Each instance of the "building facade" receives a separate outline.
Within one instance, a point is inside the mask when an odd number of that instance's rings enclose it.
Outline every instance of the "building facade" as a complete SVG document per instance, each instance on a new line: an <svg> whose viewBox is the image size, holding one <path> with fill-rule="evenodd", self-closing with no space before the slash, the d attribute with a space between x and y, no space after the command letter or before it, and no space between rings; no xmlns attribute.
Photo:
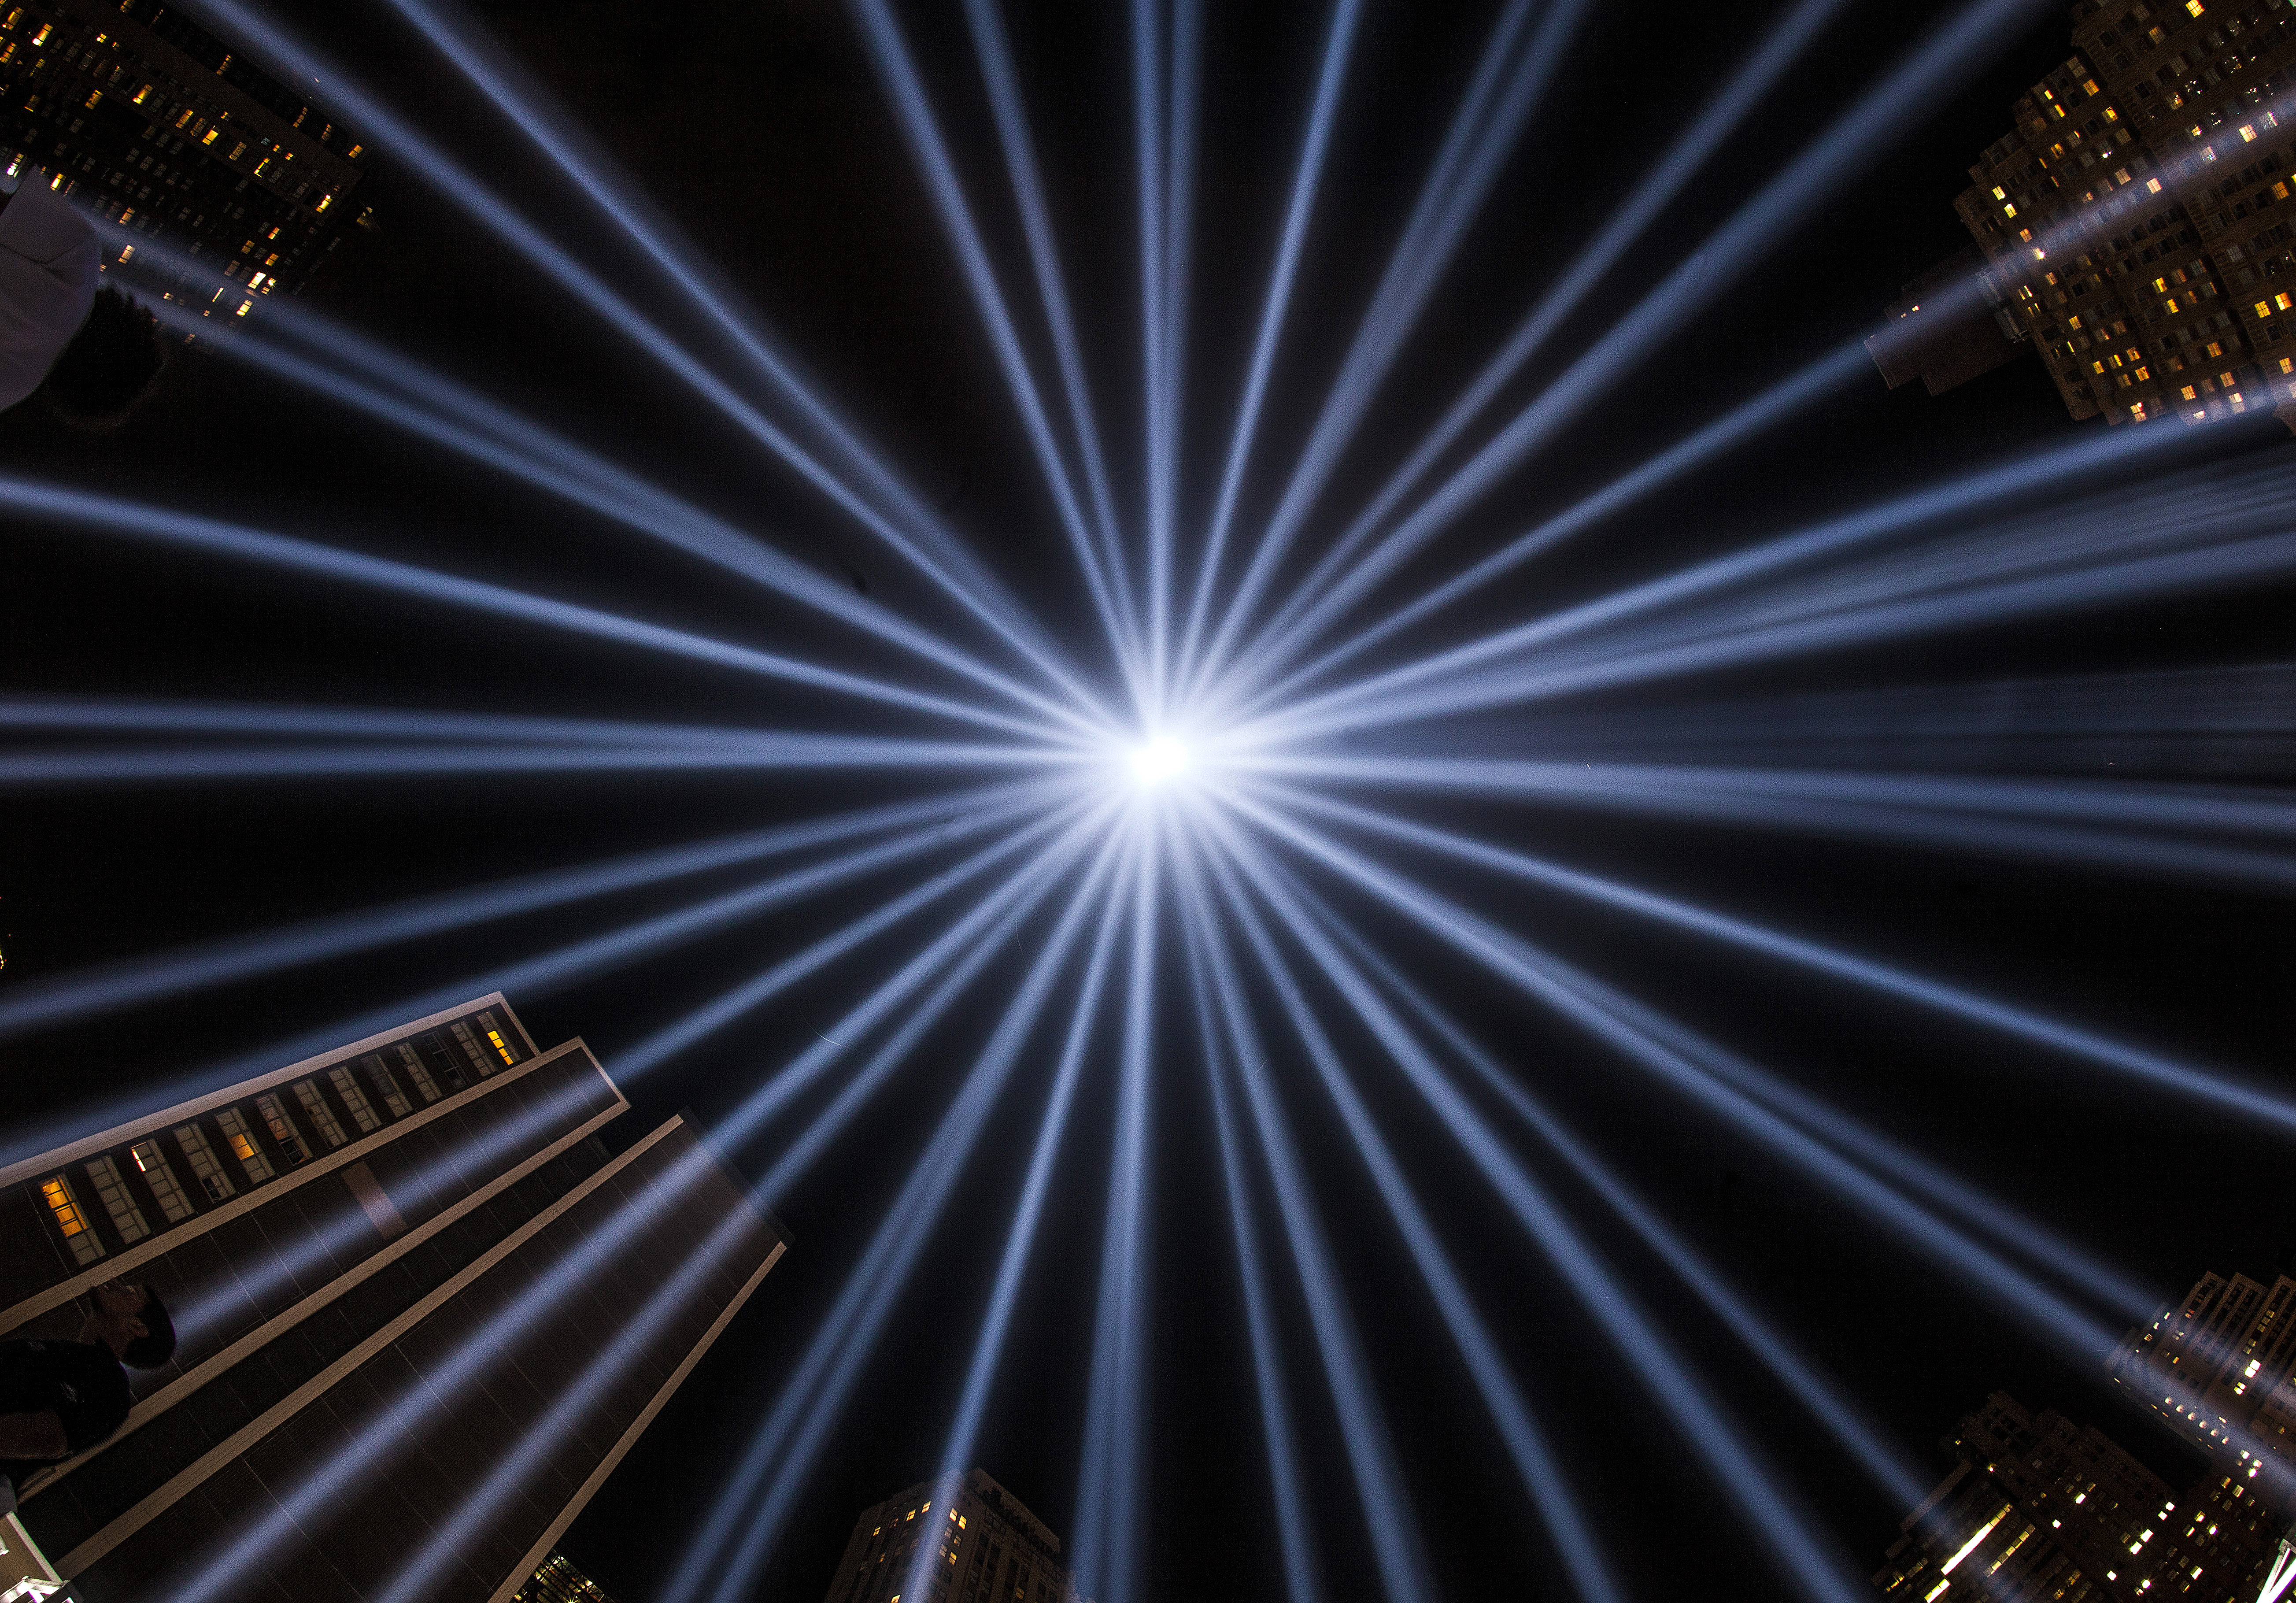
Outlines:
<svg viewBox="0 0 2296 1603"><path fill-rule="evenodd" d="M110 1440L24 1481L18 1518L40 1555L85 1603L154 1596L318 1603L390 1598L504 1603L532 1578L562 1533L780 1255L784 1238L741 1181L678 1117L611 1152L601 1134L628 1106L578 1038L541 1052L497 994L178 1106L0 1171L0 1335L70 1336L89 1289L116 1276L152 1286L171 1311L179 1348L164 1369L138 1372L129 1418Z"/></svg>
<svg viewBox="0 0 2296 1603"><path fill-rule="evenodd" d="M2296 1517L2296 1278L2279 1275L2269 1287L2243 1274L2205 1273L2179 1304L2161 1310L2150 1325L2130 1328L2107 1360L2116 1383L2185 1439L2212 1453L2220 1475L2243 1485L2281 1520Z"/></svg>
<svg viewBox="0 0 2296 1603"><path fill-rule="evenodd" d="M983 1470L974 1468L961 1479L937 1489L928 1483L914 1486L861 1513L827 1594L826 1603L893 1603L901 1596L920 1543L932 1548L927 1597L910 1603L1075 1603L1076 1593L1055 1534Z"/></svg>
<svg viewBox="0 0 2296 1603"><path fill-rule="evenodd" d="M210 316L244 315L263 295L300 293L340 246L366 152L358 136L182 13L155 0L4 0L0 21L0 144L43 171L53 187L128 231L161 239L231 284L222 291L185 282L165 292Z"/></svg>
<svg viewBox="0 0 2296 1603"><path fill-rule="evenodd" d="M610 1595L562 1552L554 1550L511 1599L510 1603L614 1603Z"/></svg>
<svg viewBox="0 0 2296 1603"><path fill-rule="evenodd" d="M2035 1415L2005 1393L1994 1393L1981 1410L1964 1418L1943 1444L1956 1457L1956 1467L1906 1519L1872 1582L1892 1603L1976 1598L1993 1603L2251 1603L2277 1548L2282 1529L2233 1476L2210 1472L2180 1493L2095 1427L2080 1427L2054 1410Z"/></svg>
<svg viewBox="0 0 2296 1603"><path fill-rule="evenodd" d="M2296 0L2081 0L2073 7L2072 55L2014 103L2013 130L1982 152L1955 208L1987 260L1959 301L2005 308L2044 364L2072 416L2120 423L2177 417L2192 423L2262 408L2296 423ZM1919 308L1891 308L1893 325Z"/></svg>

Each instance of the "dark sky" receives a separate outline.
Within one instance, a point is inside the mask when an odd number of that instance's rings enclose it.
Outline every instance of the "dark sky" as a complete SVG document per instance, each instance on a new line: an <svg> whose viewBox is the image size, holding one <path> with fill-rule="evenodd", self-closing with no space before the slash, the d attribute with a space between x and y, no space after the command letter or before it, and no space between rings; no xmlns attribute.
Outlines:
<svg viewBox="0 0 2296 1603"><path fill-rule="evenodd" d="M487 21L1062 637L1091 649L1093 629L1013 412L844 9L828 0L487 8ZM1901 1138L2123 1266L2164 1299L2209 1268L2268 1274L2296 1258L2296 1217L2265 1136L2087 1069L1581 907L1413 865L1650 1002ZM0 850L1 982L524 870L858 804L899 787L775 776L193 785L12 794ZM2199 1061L2284 1078L2292 976L2284 906L2265 896L2007 859L1658 822L1601 810L1413 804L1415 813L2005 993ZM65 530L13 528L0 588L6 682L20 691L847 727L850 713L730 675ZM2176 1479L2189 1472L2165 1437L2120 1410L2096 1369L2068 1362L1822 1188L1717 1129L1600 1048L1371 908L1344 905L1923 1459L1989 1388L2102 1424ZM773 646L869 654L627 532L194 349L182 354L160 399L117 438L60 435L38 415L0 416L0 453L12 465ZM513 402L824 570L934 617L929 599L866 538L379 150L360 195L380 231L352 234L324 309ZM2062 15L2037 9L1800 226L1474 513L1424 571L1432 574L1574 497L1866 325L1906 280L1967 242L1950 210L2013 98L2062 58ZM1444 279L1309 538L1327 538L1733 67L1767 19L1749 7L1595 7ZM994 964L985 1001L939 1031L787 1203L795 1247L564 1544L614 1592L641 1599L672 1559L803 1346L968 1063L1019 965ZM1762 1573L1726 1507L1512 1220L1467 1171L1365 1040L1344 1037L1357 1071L1638 1593ZM1705 760L1740 740L1762 760L1899 764L1874 699L1890 688L2270 661L2285 647L2285 588L1924 638L1566 709L1474 736L1541 752L1630 754L1652 715L1680 711L1701 729ZM1282 1585L1203 1082L1183 1014L1168 1005L1156 1063L1155 1342L1148 1595L1272 1594ZM1517 618L1981 463L2086 437L2030 358L1938 399L1873 378L1508 580L1488 615ZM1390 1227L1300 1061L1273 1063L1387 1410L1439 1582L1563 1596L1530 1511ZM1264 512L1378 274L1495 7L1373 5L1365 22L1246 510ZM814 1477L758 1595L808 1603L825 1587L854 1513L931 1469L1050 1074L1049 1048L1032 1051ZM675 903L688 885L394 948L15 1044L4 1062L19 1112L52 1113L235 1056ZM1209 26L1185 469L1188 516L1206 502L1242 368L1324 23L1316 6L1215 6ZM1117 8L1021 4L1010 9L1054 207L1122 486L1136 485L1136 251L1128 77ZM1090 1081L978 1460L1060 1532L1070 1529L1111 1106L1111 1064ZM1920 7L1853 6L1590 300L1539 372L1558 371L1935 20ZM1566 1187L1568 1203L1860 1571L1904 1512L1872 1491L1664 1273ZM382 24L311 24L443 140L683 333L700 338L581 202L540 173L445 68ZM512 997L545 1044L584 1034L611 1071L618 1053L864 903L839 898L546 996ZM625 1138L683 1106L709 1116L804 1046L906 953L892 945L741 1024L631 1087ZM1376 1590L1297 1290L1282 1295L1325 1583L1335 1598ZM1017 298L1025 285L988 123L955 9L911 7L912 34ZM2113 757L2014 739L1964 750L1971 769L2176 778L2284 780L2284 744L2212 767L2191 742ZM1874 730L1853 750L1764 741L1765 698L1837 692ZM2194 438L2188 461L2289 450L2284 432L2254 419ZM761 1171L789 1130L737 1155Z"/></svg>

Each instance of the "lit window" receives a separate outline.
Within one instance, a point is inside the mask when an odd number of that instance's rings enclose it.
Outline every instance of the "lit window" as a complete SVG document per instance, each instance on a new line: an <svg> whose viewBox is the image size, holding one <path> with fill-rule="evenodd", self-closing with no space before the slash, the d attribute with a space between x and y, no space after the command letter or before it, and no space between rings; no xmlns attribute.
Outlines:
<svg viewBox="0 0 2296 1603"><path fill-rule="evenodd" d="M461 1021L455 1021L450 1026L451 1032L463 1049L474 1068L481 1076L489 1075L499 1066L489 1054L480 1046L469 1025Z"/></svg>
<svg viewBox="0 0 2296 1603"><path fill-rule="evenodd" d="M251 1130L238 1108L226 1108L217 1114L217 1121L226 1138L226 1143L239 1159L250 1182L259 1183L272 1177L274 1170L268 1159L253 1139Z"/></svg>
<svg viewBox="0 0 2296 1603"><path fill-rule="evenodd" d="M59 1229L80 1265L90 1263L103 1255L104 1249L82 1214L66 1178L60 1174L41 1183L41 1189Z"/></svg>
<svg viewBox="0 0 2296 1603"><path fill-rule="evenodd" d="M2278 292L2273 297L2273 303L2277 309L2285 310L2296 309L2296 301L2286 292Z"/></svg>
<svg viewBox="0 0 2296 1603"><path fill-rule="evenodd" d="M426 1102L438 1100L441 1093L435 1081L410 1042L398 1042L397 1049L416 1088Z"/></svg>
<svg viewBox="0 0 2296 1603"><path fill-rule="evenodd" d="M131 1159L144 1177L168 1224L191 1217L196 1210L169 1168L156 1139L149 1139L131 1148Z"/></svg>
<svg viewBox="0 0 2296 1603"><path fill-rule="evenodd" d="M342 1146L348 1138L332 1107L325 1101L312 1080L294 1082L292 1089L310 1123L330 1147Z"/></svg>
<svg viewBox="0 0 2296 1603"><path fill-rule="evenodd" d="M2156 193L2161 192L2162 186L2158 177L2147 179L2146 186L2149 192Z"/></svg>
<svg viewBox="0 0 2296 1603"><path fill-rule="evenodd" d="M381 1121L346 1067L334 1067L328 1072L330 1081L343 1103L349 1111L362 1134L380 1128Z"/></svg>
<svg viewBox="0 0 2296 1603"><path fill-rule="evenodd" d="M84 1166L123 1241L132 1244L151 1233L140 1208L129 1193L113 1159L108 1155L89 1162Z"/></svg>
<svg viewBox="0 0 2296 1603"><path fill-rule="evenodd" d="M518 1060L516 1049L506 1043L502 1034L500 1023L491 1010L482 1010L477 1016L479 1026L485 1032L505 1064L515 1064Z"/></svg>
<svg viewBox="0 0 2296 1603"><path fill-rule="evenodd" d="M299 1136L282 1105L274 1095L265 1094L257 1097L257 1108L290 1167L303 1163L307 1155Z"/></svg>
<svg viewBox="0 0 2296 1603"><path fill-rule="evenodd" d="M2185 0L2185 8L2191 15L2197 17L2203 14L2205 8L2201 0Z"/></svg>
<svg viewBox="0 0 2296 1603"><path fill-rule="evenodd" d="M234 1195L235 1188L216 1159L204 1133L194 1122L176 1128L175 1137L194 1177L212 1203L220 1203Z"/></svg>

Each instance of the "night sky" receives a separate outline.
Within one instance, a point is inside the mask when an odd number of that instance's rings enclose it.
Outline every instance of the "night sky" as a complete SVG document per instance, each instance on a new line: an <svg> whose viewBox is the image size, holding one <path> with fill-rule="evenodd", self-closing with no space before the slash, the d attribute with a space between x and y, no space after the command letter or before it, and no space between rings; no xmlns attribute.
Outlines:
<svg viewBox="0 0 2296 1603"><path fill-rule="evenodd" d="M990 351L849 19L834 0L490 5L485 21L1048 625L1082 655L1100 648L1087 605ZM1582 905L1478 882L1426 859L1397 859L1507 924L1898 1137L2122 1266L2165 1301L2208 1269L2268 1276L2296 1261L2296 1217L2273 1138L2082 1065ZM18 792L0 831L0 993L90 963L904 794L933 782L767 773L148 785ZM1966 982L2187 1059L2284 1082L2292 998L2286 906L2268 893L2021 859L1663 820L1601 808L1383 799L1414 815ZM0 617L10 692L608 717L731 728L872 728L868 712L696 666L65 528L11 525ZM2056 1355L1829 1194L1391 917L1330 886L1359 926L1583 1133L1927 1465L1955 1418L1999 1387L2106 1428L2175 1483L2193 1472L2166 1434L2126 1410L2099 1369ZM194 347L174 360L159 399L115 438L65 435L29 407L0 416L7 466L880 672L909 671L854 637L628 532ZM1928 636L1413 733L1509 755L2285 783L2296 741L2028 740L2015 727L1923 743L1891 721L1926 686L2269 663L2285 655L2288 586ZM377 149L353 232L312 302L646 473L873 601L939 625L946 611L853 524ZM2043 6L1394 586L1398 600L1870 325L1902 284L1968 242L1951 209L2013 100L2069 48L2062 12ZM1308 529L1327 541L1759 37L1768 12L1747 7L1594 7ZM739 1455L1049 925L1041 917L784 1204L794 1246L562 1544L618 1598L641 1599ZM1361 1081L1638 1595L1770 1585L1760 1553L1539 1254L1361 1035L1341 1035ZM1282 1584L1234 1256L1193 1027L1173 989L1159 1013L1147 1596L1276 1595ZM1527 617L1996 460L2091 437L2028 356L1939 399L1874 376L1510 577L1444 628ZM1443 1594L1565 1595L1526 1498L1399 1244L1303 1061L1269 1068L1283 1085ZM1242 527L1266 516L1440 137L1496 7L1374 4L1364 22ZM687 882L265 978L9 1044L0 1060L17 1115L68 1118L75 1108L325 1032L338 1022L734 881ZM960 1187L756 1595L814 1603L856 1513L931 1470L1035 1130L1054 1050L1040 1038ZM1316 4L1214 5L1207 23L1183 516L1200 520L1217 480L1327 15ZM1137 271L1128 66L1118 7L1020 4L1007 9L1119 491L1137 504ZM1089 1077L977 1461L1065 1535L1076 1490L1115 1065ZM1520 405L1944 13L1853 5L1508 393ZM379 7L313 8L296 21L700 349L706 337L583 205ZM1557 1180L1566 1201L1860 1574L1906 1512L1873 1490L1598 1203ZM511 995L544 1045L580 1034L612 1073L619 1051L908 882L897 876L545 995ZM680 1107L709 1119L825 1029L910 951L898 939L627 1088L624 1143ZM1295 1281L1275 1259L1324 1584L1334 1599L1378 1590ZM904 12L1016 301L1028 294L986 104L955 7ZM2258 416L2193 435L2164 466L2203 475L2296 454L2285 430ZM1784 727L1790 707L1833 696L1852 733L1806 737ZM733 1155L760 1173L797 1126Z"/></svg>

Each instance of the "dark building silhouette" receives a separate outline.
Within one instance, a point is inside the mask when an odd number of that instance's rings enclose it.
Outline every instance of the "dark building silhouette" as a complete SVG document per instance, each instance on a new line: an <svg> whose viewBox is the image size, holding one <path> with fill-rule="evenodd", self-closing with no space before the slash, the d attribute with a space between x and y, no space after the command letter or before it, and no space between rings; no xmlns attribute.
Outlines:
<svg viewBox="0 0 2296 1603"><path fill-rule="evenodd" d="M1991 1603L2251 1603L2271 1564L2283 1529L2232 1476L2210 1471L2179 1492L2095 1426L2082 1428L2053 1410L2035 1416L2005 1393L1996 1392L1981 1410L1964 1418L1943 1444L1957 1459L1955 1468L1905 1521L1873 1584L1893 1603L1980 1599Z"/></svg>
<svg viewBox="0 0 2296 1603"><path fill-rule="evenodd" d="M2191 423L2264 408L2296 423L2296 255L2290 247L2296 225L2296 11L2284 0L2080 0L2072 10L2074 54L2015 103L2013 130L1983 152L1955 207L1985 258L1981 295L1957 297L1962 316L1942 320L1936 336L1965 335L1983 316L1973 301L2005 308L2044 363L2072 416L2121 423L2177 416ZM1886 328L1875 357L1893 386L1923 366L1914 329ZM1968 356L1934 358L1941 374L1967 366Z"/></svg>
<svg viewBox="0 0 2296 1603"><path fill-rule="evenodd" d="M1071 1576L1061 1558L1061 1541L1045 1525L984 1471L978 1468L939 1488L922 1483L861 1512L826 1597L826 1603L890 1603L901 1595L920 1542L932 1548L926 1597L907 1599L906 1603L1077 1603Z"/></svg>
<svg viewBox="0 0 2296 1603"><path fill-rule="evenodd" d="M89 1288L116 1276L151 1285L173 1313L179 1350L164 1369L136 1373L134 1410L111 1439L21 1482L21 1529L84 1603L183 1594L194 1575L211 1599L346 1603L398 1594L447 1603L504 1603L533 1579L560 1536L783 1252L781 1231L680 1117L611 1152L600 1135L628 1106L579 1039L540 1052L497 994L162 1111L0 1171L0 1336L70 1337Z"/></svg>
<svg viewBox="0 0 2296 1603"><path fill-rule="evenodd" d="M299 294L340 245L365 152L358 136L184 14L153 0L0 0L0 144L50 175L49 182L84 209L179 249L236 286L220 292L184 282L165 292L211 316L243 315L262 295Z"/></svg>
<svg viewBox="0 0 2296 1603"><path fill-rule="evenodd" d="M1905 285L1899 299L1885 308L1885 328L1866 342L1890 389L1919 379L1932 397L2008 363L2023 348L2027 335L2018 318L1991 300L1986 257L1972 244Z"/></svg>

